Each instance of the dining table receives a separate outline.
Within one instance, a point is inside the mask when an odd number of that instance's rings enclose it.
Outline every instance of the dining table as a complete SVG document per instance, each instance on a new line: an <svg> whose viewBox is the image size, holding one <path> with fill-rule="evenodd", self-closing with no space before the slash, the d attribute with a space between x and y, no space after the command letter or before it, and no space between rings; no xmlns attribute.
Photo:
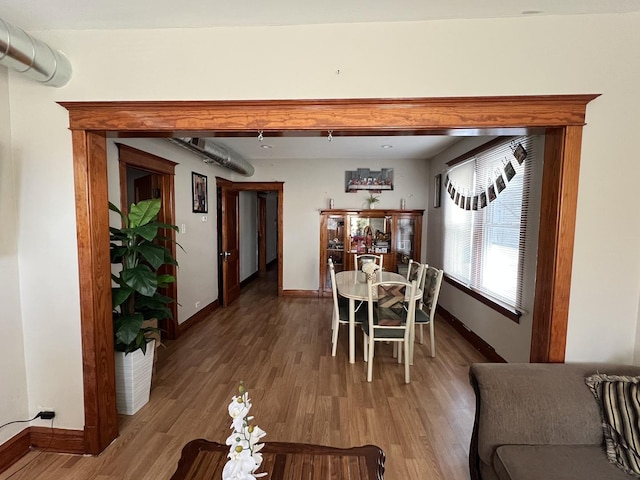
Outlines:
<svg viewBox="0 0 640 480"><path fill-rule="evenodd" d="M349 363L355 363L355 322L356 302L368 302L368 286L365 273L361 271L348 270L336 273L336 285L338 294L349 300ZM393 272L383 271L378 271L376 275L376 282L407 281L405 276ZM419 300L422 295L422 291L417 288L414 300ZM377 298L377 291L373 291L373 298L374 302Z"/></svg>

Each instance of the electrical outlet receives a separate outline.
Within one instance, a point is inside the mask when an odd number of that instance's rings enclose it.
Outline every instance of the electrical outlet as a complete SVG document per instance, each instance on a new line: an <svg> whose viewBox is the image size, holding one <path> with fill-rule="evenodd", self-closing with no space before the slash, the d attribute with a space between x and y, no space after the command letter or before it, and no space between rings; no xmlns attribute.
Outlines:
<svg viewBox="0 0 640 480"><path fill-rule="evenodd" d="M186 232L186 224L182 223L184 224L181 224L180 233L185 234Z"/></svg>
<svg viewBox="0 0 640 480"><path fill-rule="evenodd" d="M208 217L205 215L203 215L202 218L202 222L206 222L208 221Z"/></svg>
<svg viewBox="0 0 640 480"><path fill-rule="evenodd" d="M195 304L195 308L197 309L201 308L200 307L201 302L200 301L196 301Z"/></svg>

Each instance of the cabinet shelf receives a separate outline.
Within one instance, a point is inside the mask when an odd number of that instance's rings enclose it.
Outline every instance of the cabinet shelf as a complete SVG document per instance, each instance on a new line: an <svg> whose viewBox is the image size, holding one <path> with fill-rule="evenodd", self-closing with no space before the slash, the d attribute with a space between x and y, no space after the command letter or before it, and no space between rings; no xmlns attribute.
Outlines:
<svg viewBox="0 0 640 480"><path fill-rule="evenodd" d="M377 253L383 255L383 268L388 271L399 272L406 272L406 266L410 259L420 261L421 250L422 218L425 210L384 210L380 209L368 210L355 209L351 210L332 209L320 211L320 245L325 246L320 248L320 295L325 296L331 295L331 284L327 265L328 259L332 258L336 271L349 270L354 269L354 253ZM343 248L336 248L335 244L343 244Z"/></svg>

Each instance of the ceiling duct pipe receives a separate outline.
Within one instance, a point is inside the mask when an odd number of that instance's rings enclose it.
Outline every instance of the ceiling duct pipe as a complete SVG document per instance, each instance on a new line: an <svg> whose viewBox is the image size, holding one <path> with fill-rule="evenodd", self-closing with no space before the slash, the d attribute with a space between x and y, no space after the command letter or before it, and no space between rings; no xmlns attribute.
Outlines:
<svg viewBox="0 0 640 480"><path fill-rule="evenodd" d="M255 169L251 164L234 151L216 143L208 139L200 138L169 138L168 140L201 156L206 164L210 164L214 163L222 167L229 169L246 176L253 176Z"/></svg>
<svg viewBox="0 0 640 480"><path fill-rule="evenodd" d="M53 87L61 87L67 84L71 77L72 71L71 64L61 51L55 50L45 43L32 37L21 29L6 22L0 18L0 65L6 66L26 75L30 78Z"/></svg>

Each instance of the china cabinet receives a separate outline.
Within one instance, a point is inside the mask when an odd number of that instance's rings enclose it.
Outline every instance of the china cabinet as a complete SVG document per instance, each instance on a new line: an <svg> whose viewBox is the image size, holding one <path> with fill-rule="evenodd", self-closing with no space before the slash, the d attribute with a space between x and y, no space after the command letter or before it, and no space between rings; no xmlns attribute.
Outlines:
<svg viewBox="0 0 640 480"><path fill-rule="evenodd" d="M320 296L331 296L331 288L329 272L327 268L328 258L332 259L336 272L354 269L354 254L369 253L383 254L383 270L405 274L409 259L420 261L421 251L422 221L424 210L387 210L379 209L363 210L357 209L349 210L332 209L320 211Z"/></svg>

